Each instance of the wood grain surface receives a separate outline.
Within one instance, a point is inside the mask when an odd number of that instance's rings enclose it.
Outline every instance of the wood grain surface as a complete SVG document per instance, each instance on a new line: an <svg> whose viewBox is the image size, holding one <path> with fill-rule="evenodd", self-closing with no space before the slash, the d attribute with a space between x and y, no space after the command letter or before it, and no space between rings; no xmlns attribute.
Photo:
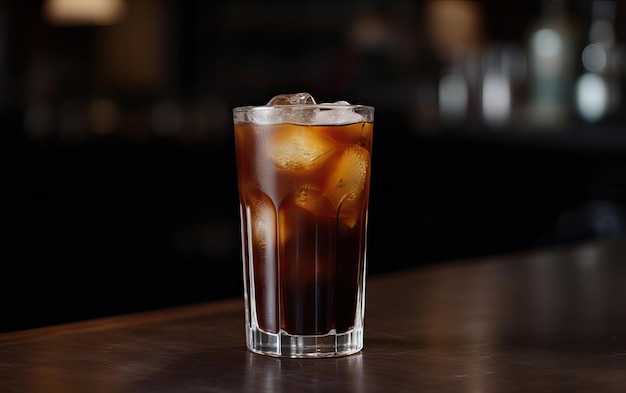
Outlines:
<svg viewBox="0 0 626 393"><path fill-rule="evenodd" d="M147 392L533 392L626 392L626 239L612 239L512 254L452 262L371 277L368 281L364 350L357 355L331 359L280 359L251 354L244 347L243 303L237 299L8 333L0 335L0 393Z"/></svg>

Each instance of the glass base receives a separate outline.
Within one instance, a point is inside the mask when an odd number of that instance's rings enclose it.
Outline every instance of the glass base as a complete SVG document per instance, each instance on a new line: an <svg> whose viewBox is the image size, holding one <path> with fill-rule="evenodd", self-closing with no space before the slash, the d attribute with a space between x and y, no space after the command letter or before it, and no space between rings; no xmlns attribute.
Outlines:
<svg viewBox="0 0 626 393"><path fill-rule="evenodd" d="M363 329L353 329L347 332L338 334L333 330L324 335L291 335L281 330L280 333L268 333L258 328L247 326L247 346L249 350L255 353L277 357L306 358L339 357L354 354L362 350L363 346Z"/></svg>

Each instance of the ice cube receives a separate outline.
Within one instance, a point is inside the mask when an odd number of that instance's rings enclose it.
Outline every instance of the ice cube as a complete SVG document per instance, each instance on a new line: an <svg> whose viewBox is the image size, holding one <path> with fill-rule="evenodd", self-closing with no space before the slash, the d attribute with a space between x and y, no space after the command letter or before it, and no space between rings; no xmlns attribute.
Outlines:
<svg viewBox="0 0 626 393"><path fill-rule="evenodd" d="M252 120L258 124L278 124L285 123L305 125L328 125L351 124L361 122L365 119L359 114L354 112L348 101L338 101L330 103L323 103L318 107L315 100L311 94L304 92L293 94L283 94L275 96L267 103L266 108L258 108L251 116ZM306 108L307 105L311 105L311 108Z"/></svg>
<svg viewBox="0 0 626 393"><path fill-rule="evenodd" d="M282 94L274 97L267 103L268 110L260 111L256 122L264 124L278 124L282 123L299 124L303 125L312 124L317 108L313 107L316 103L315 99L307 92L292 94ZM312 106L310 108L306 108L307 104ZM276 110L269 110L272 106ZM289 108L297 106L299 108Z"/></svg>
<svg viewBox="0 0 626 393"><path fill-rule="evenodd" d="M339 225L350 230L355 228L362 213L363 206L360 205L354 201L348 201L344 200L344 201L339 209L338 216Z"/></svg>
<svg viewBox="0 0 626 393"><path fill-rule="evenodd" d="M328 197L323 194L321 190L305 185L298 190L288 195L283 201L279 209L280 231L280 242L284 248L291 248L297 247L297 244L293 245L306 231L318 230L313 222L320 223L324 221L329 222L334 222L335 209ZM317 217L313 221L309 215ZM309 236L305 236L304 241L308 240Z"/></svg>
<svg viewBox="0 0 626 393"><path fill-rule="evenodd" d="M298 192L293 195L295 205L317 215L332 215L335 211L327 197L319 190L308 185L304 185Z"/></svg>
<svg viewBox="0 0 626 393"><path fill-rule="evenodd" d="M328 179L324 191L330 198L337 209L345 201L351 201L357 199L360 195L364 188L366 183L369 163L369 154L367 150L356 144L349 144L344 150L336 153L339 157L333 156L333 160L337 160L334 164L334 168Z"/></svg>
<svg viewBox="0 0 626 393"><path fill-rule="evenodd" d="M347 106L351 105L348 101L342 100L334 102L330 103L323 103L319 105L332 106Z"/></svg>
<svg viewBox="0 0 626 393"><path fill-rule="evenodd" d="M283 94L275 96L267 103L267 106L288 105L297 105L316 104L315 100L310 94L305 92L293 94Z"/></svg>
<svg viewBox="0 0 626 393"><path fill-rule="evenodd" d="M298 124L305 125L312 124L312 120L317 109L315 106L316 102L314 98L308 93L303 92L295 94L282 94L274 97L264 106L256 107L247 113L244 119L253 123L263 125L288 124Z"/></svg>
<svg viewBox="0 0 626 393"><path fill-rule="evenodd" d="M318 166L328 154L335 148L335 144L329 139L314 132L308 127L287 124L283 126L274 134L272 138L268 138L265 146L267 153L274 163L278 168L296 170L308 170Z"/></svg>
<svg viewBox="0 0 626 393"><path fill-rule="evenodd" d="M320 125L328 125L351 124L364 121L363 116L355 112L347 101L339 101L332 103L322 104L324 107L317 111L313 119L313 123Z"/></svg>
<svg viewBox="0 0 626 393"><path fill-rule="evenodd" d="M252 223L252 230L253 242L258 246L260 250L265 250L268 246L270 247L275 243L276 235L276 211L273 204L268 196L260 192L253 194L249 205L250 213L249 213Z"/></svg>

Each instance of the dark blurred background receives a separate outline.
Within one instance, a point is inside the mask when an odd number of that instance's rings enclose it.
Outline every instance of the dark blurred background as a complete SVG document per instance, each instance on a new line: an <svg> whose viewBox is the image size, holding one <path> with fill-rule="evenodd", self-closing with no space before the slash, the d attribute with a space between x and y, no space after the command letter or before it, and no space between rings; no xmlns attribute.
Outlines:
<svg viewBox="0 0 626 393"><path fill-rule="evenodd" d="M626 231L626 1L515 1L317 0L216 1L191 0L0 0L0 141L3 238L0 257L0 332L241 296L240 240L231 111L234 106L263 104L276 94L309 91L319 102L344 100L376 106L375 143L370 211L369 268L370 275L416 266L621 235Z"/></svg>

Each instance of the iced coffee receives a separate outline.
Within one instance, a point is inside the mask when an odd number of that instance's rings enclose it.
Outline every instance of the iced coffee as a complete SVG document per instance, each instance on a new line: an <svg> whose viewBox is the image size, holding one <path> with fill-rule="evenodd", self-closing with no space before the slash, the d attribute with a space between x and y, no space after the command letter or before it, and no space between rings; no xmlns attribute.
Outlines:
<svg viewBox="0 0 626 393"><path fill-rule="evenodd" d="M374 108L340 101L319 105L308 93L275 96L267 105L234 108L233 112L241 222L246 318L247 346L253 352L277 356L300 357L322 357L346 355L360 351L363 345L363 322L365 303L365 281L368 203L370 183L373 122Z"/></svg>

